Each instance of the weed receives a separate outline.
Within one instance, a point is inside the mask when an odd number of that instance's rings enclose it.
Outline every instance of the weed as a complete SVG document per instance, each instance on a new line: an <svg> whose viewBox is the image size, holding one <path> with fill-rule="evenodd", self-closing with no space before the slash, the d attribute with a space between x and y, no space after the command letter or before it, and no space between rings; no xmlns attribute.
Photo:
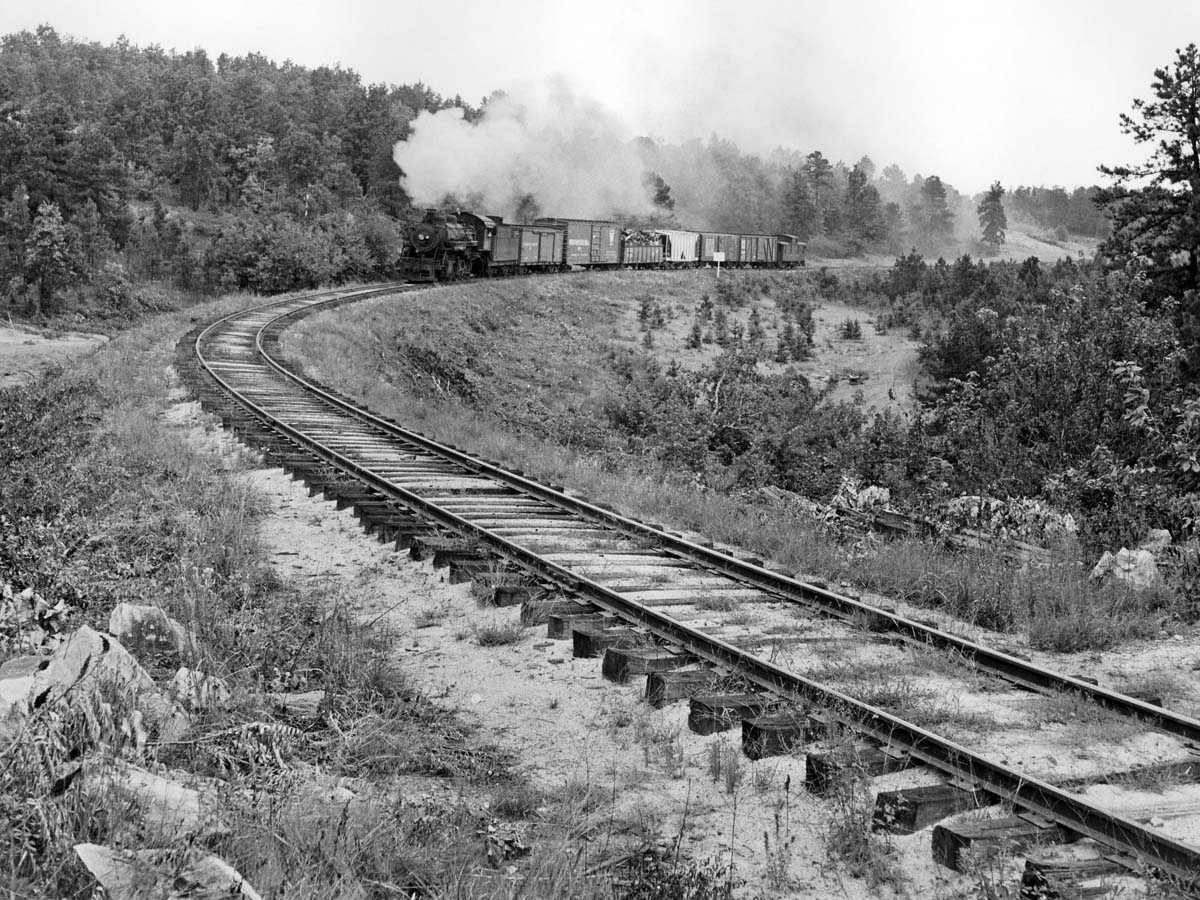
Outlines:
<svg viewBox="0 0 1200 900"><path fill-rule="evenodd" d="M826 837L826 850L829 858L843 866L853 877L862 878L873 891L883 885L899 888L903 880L903 875L898 865L895 848L886 834L875 831L873 827L875 808L870 779L861 765L851 764L840 769L831 780L829 793L830 809ZM848 759L853 751L848 749Z"/></svg>
<svg viewBox="0 0 1200 900"><path fill-rule="evenodd" d="M790 833L781 823L781 815L776 811L774 825L775 839L773 844L768 831L763 830L764 875L767 885L776 891L782 891L789 887L791 881L790 870L796 836Z"/></svg>
<svg viewBox="0 0 1200 900"><path fill-rule="evenodd" d="M525 634L525 629L517 622L492 621L481 625L473 625L471 633L476 643L481 646L499 646L508 645L520 642Z"/></svg>
<svg viewBox="0 0 1200 900"><path fill-rule="evenodd" d="M416 629L422 629L436 626L444 622L448 614L448 610L444 607L440 606L428 606L415 611L413 615L413 627Z"/></svg>
<svg viewBox="0 0 1200 900"><path fill-rule="evenodd" d="M744 773L740 748L730 743L722 736L709 743L707 750L707 765L709 774L713 781L722 783L727 794L733 795L743 779Z"/></svg>

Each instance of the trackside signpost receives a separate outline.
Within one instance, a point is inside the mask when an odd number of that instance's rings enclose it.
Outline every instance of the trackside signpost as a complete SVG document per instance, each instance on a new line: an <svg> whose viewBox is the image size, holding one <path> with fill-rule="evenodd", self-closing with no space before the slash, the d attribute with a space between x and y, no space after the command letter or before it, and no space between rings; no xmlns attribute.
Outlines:
<svg viewBox="0 0 1200 900"><path fill-rule="evenodd" d="M712 255L713 260L717 263L717 277L719 280L721 263L725 260L725 253L721 251L715 251Z"/></svg>

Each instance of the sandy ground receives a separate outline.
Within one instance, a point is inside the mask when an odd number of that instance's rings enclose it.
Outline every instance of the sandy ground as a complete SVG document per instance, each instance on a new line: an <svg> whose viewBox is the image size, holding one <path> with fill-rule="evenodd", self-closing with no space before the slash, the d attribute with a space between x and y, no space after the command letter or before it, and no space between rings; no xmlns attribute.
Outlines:
<svg viewBox="0 0 1200 900"><path fill-rule="evenodd" d="M519 643L498 647L479 647L472 635L481 625L518 620L519 608L484 610L471 598L469 585L450 585L428 562L418 563L365 535L349 511L336 511L333 503L308 497L307 488L275 469L252 469L244 476L265 496L271 510L260 530L272 563L283 577L319 583L364 616L397 636L397 652L405 674L443 705L456 708L488 738L515 754L521 769L536 783L552 791L585 786L602 800L596 815L618 833L677 839L694 858L733 862L747 894L809 898L892 896L867 890L862 882L841 874L828 860L825 837L834 807L805 793L803 756L750 762L740 755L738 731L703 738L688 731L684 703L656 711L641 701L641 686L617 686L601 678L599 660L574 660L569 642L546 640L544 628L528 628ZM895 840L911 897L953 896L970 881L933 864L927 832ZM188 429L195 440L230 453L228 439L193 402L176 406L166 418L170 426ZM727 747L740 772L730 792L723 773L714 781L711 758ZM931 782L929 774L915 771L889 776L879 788ZM436 795L447 788L431 781L412 790Z"/></svg>
<svg viewBox="0 0 1200 900"><path fill-rule="evenodd" d="M31 382L50 368L65 366L77 357L91 352L107 343L108 338L102 335L75 333L65 333L47 337L38 332L3 324L0 328L0 388Z"/></svg>

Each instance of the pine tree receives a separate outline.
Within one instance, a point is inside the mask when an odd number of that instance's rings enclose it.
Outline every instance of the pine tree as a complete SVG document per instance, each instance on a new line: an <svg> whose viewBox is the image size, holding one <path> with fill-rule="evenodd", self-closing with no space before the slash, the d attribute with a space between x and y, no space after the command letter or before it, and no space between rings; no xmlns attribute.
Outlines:
<svg viewBox="0 0 1200 900"><path fill-rule="evenodd" d="M1133 115L1121 114L1121 131L1153 149L1145 163L1125 166L1101 166L1099 171L1114 178L1114 186L1099 191L1095 201L1111 215L1112 235L1101 245L1101 253L1118 266L1134 261L1147 273L1162 295L1173 295L1181 299L1177 323L1186 353L1184 368L1189 377L1200 381L1200 51L1194 43L1177 52L1172 65L1155 71L1152 101L1133 100Z"/></svg>
<svg viewBox="0 0 1200 900"><path fill-rule="evenodd" d="M1148 261L1149 274L1169 292L1200 289L1200 96L1200 51L1193 43L1178 51L1173 67L1156 70L1152 88L1155 99L1149 102L1137 98L1133 102L1134 115L1121 114L1121 132L1132 136L1137 144L1151 144L1154 150L1146 163L1124 166L1101 166L1099 171L1114 178L1115 186L1100 191L1095 201L1112 215L1112 236L1102 245L1102 252L1119 262L1137 258ZM1131 187L1148 180L1143 186Z"/></svg>
<svg viewBox="0 0 1200 900"><path fill-rule="evenodd" d="M36 284L38 288L33 312L39 313L52 309L56 292L73 282L77 276L80 268L77 233L64 222L57 204L44 202L39 208L26 244L25 275L27 280Z"/></svg>
<svg viewBox="0 0 1200 900"><path fill-rule="evenodd" d="M774 360L779 363L786 363L791 357L794 344L796 331L792 322L787 320L780 336L775 355Z"/></svg>
<svg viewBox="0 0 1200 900"><path fill-rule="evenodd" d="M939 176L931 175L923 181L920 191L922 202L923 225L928 235L936 240L948 236L952 231L954 214L948 207L946 197L946 189Z"/></svg>
<svg viewBox="0 0 1200 900"><path fill-rule="evenodd" d="M998 180L991 185L977 209L982 230L982 239L984 243L995 249L1005 242L1005 231L1007 227L1006 215L1001 199L1006 192Z"/></svg>

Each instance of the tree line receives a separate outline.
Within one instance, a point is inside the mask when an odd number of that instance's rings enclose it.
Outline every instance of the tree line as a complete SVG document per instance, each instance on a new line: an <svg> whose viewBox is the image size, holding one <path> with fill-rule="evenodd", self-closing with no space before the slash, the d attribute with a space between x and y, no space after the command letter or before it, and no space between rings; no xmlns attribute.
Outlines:
<svg viewBox="0 0 1200 900"><path fill-rule="evenodd" d="M393 260L402 227L415 214L392 155L393 144L407 138L417 113L458 106L468 120L478 120L487 105L442 96L426 85L365 84L353 69L279 64L257 54L211 58L201 49L180 53L118 41L110 45L77 41L44 26L0 38L0 296L9 304L52 313L67 288L85 288L105 303L129 305L140 282L169 282L189 292L239 288L271 292L348 279L384 276ZM868 156L849 166L820 153L779 150L765 158L743 153L731 141L716 138L666 146L639 139L661 225L678 221L731 231L784 231L814 242L816 251L841 254L918 249L930 254L982 239L981 249L1003 242L1003 229L975 224L973 203L936 175L909 177L894 164L879 172ZM1009 209L1046 227L1093 235L1102 227L1082 210L1088 190L1018 188L1006 196Z"/></svg>
<svg viewBox="0 0 1200 900"><path fill-rule="evenodd" d="M71 40L46 26L0 38L0 297L51 311L63 287L105 278L122 293L128 280L169 278L185 289L206 290L234 287L268 291L385 274L399 241L398 225L410 207L390 152L420 110L460 106L469 117L479 112L460 98L444 98L425 85L363 85L356 72L338 67L305 68L289 62L279 65L257 54L211 60L203 50L175 53L120 41L108 46Z"/></svg>

